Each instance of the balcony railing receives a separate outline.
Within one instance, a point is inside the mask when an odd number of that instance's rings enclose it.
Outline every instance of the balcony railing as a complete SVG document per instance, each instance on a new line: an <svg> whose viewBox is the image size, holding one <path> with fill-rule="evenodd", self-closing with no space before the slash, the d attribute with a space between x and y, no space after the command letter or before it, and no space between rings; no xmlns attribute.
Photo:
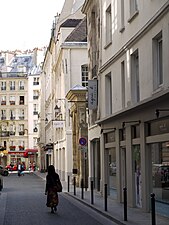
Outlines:
<svg viewBox="0 0 169 225"><path fill-rule="evenodd" d="M19 102L20 105L24 105L24 101L22 100L20 101Z"/></svg>
<svg viewBox="0 0 169 225"><path fill-rule="evenodd" d="M15 101L10 101L10 105L15 105Z"/></svg>
<svg viewBox="0 0 169 225"><path fill-rule="evenodd" d="M6 86L2 86L4 87L1 87L1 90L6 90Z"/></svg>
<svg viewBox="0 0 169 225"><path fill-rule="evenodd" d="M6 120L6 116L2 116L1 119L2 120Z"/></svg>
<svg viewBox="0 0 169 225"><path fill-rule="evenodd" d="M9 135L15 135L15 131L9 131Z"/></svg>
<svg viewBox="0 0 169 225"><path fill-rule="evenodd" d="M35 100L39 98L39 96L33 96L34 101Z"/></svg>
<svg viewBox="0 0 169 225"><path fill-rule="evenodd" d="M9 148L11 151L16 149L16 146L9 146Z"/></svg>
<svg viewBox="0 0 169 225"><path fill-rule="evenodd" d="M24 116L19 116L20 121L21 120L24 120Z"/></svg>
<svg viewBox="0 0 169 225"><path fill-rule="evenodd" d="M39 85L39 82L33 82L33 85Z"/></svg>
<svg viewBox="0 0 169 225"><path fill-rule="evenodd" d="M1 101L1 105L6 105L6 101Z"/></svg>
<svg viewBox="0 0 169 225"><path fill-rule="evenodd" d="M15 90L15 86L10 86L10 90Z"/></svg>
<svg viewBox="0 0 169 225"><path fill-rule="evenodd" d="M24 135L24 131L19 131L19 135Z"/></svg>
<svg viewBox="0 0 169 225"><path fill-rule="evenodd" d="M24 86L19 86L20 91L21 90L24 90Z"/></svg>
<svg viewBox="0 0 169 225"><path fill-rule="evenodd" d="M0 134L1 137L9 137L9 131L1 131Z"/></svg>
<svg viewBox="0 0 169 225"><path fill-rule="evenodd" d="M10 119L11 120L15 120L15 116L11 116Z"/></svg>

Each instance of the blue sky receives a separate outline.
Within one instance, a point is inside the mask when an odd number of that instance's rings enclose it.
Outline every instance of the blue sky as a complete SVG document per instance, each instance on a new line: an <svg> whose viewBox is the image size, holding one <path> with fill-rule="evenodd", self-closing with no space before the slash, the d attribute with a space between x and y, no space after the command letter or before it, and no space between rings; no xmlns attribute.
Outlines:
<svg viewBox="0 0 169 225"><path fill-rule="evenodd" d="M52 25L54 18L54 16L58 13L56 12L60 13L63 6L65 0L31 0L27 1L23 0L6 0L1 2L0 24L1 24L0 48L0 50L12 50L19 49L23 50L27 49L31 49L35 47L42 47L48 45L50 38Z"/></svg>

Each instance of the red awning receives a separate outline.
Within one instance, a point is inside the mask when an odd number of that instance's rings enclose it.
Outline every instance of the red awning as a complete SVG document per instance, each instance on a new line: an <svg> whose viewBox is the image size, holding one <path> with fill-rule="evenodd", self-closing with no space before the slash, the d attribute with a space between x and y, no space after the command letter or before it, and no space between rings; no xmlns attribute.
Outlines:
<svg viewBox="0 0 169 225"><path fill-rule="evenodd" d="M31 152L35 153L38 152L38 149L26 149L25 152Z"/></svg>

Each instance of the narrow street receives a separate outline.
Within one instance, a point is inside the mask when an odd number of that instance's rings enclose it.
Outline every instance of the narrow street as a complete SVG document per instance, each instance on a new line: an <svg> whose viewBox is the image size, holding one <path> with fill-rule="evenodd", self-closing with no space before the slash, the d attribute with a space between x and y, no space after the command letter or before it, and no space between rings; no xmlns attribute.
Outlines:
<svg viewBox="0 0 169 225"><path fill-rule="evenodd" d="M27 173L23 177L18 177L16 173L12 173L7 177L3 177L4 183L4 187L0 195L0 225L31 225L29 224L38 225L51 225L55 224L60 225L80 225L99 225L103 224L110 225L116 224L100 215L88 207L73 199L64 193L60 193L59 196L60 202L58 207L58 211L54 214L50 214L50 208L46 208L46 197L44 193L45 187L45 181L33 174Z"/></svg>

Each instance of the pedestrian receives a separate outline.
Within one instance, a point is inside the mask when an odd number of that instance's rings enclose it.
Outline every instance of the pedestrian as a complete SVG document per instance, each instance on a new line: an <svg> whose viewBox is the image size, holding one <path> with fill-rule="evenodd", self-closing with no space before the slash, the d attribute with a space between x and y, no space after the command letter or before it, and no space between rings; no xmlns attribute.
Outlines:
<svg viewBox="0 0 169 225"><path fill-rule="evenodd" d="M19 162L17 167L18 173L19 178L21 175L22 167L20 162Z"/></svg>
<svg viewBox="0 0 169 225"><path fill-rule="evenodd" d="M48 168L48 173L46 177L46 182L45 195L47 195L47 201L46 206L51 208L51 213L53 213L57 211L57 207L59 202L58 193L62 191L62 185L59 176L55 171L55 167L52 165L51 164Z"/></svg>

